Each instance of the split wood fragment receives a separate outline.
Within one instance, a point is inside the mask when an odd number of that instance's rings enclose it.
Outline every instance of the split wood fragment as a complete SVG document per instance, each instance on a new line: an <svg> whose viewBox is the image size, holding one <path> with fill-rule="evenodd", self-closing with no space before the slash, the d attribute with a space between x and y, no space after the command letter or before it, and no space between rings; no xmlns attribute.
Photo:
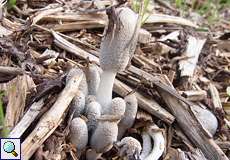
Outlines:
<svg viewBox="0 0 230 160"><path fill-rule="evenodd" d="M22 144L22 159L26 159L25 160L29 159L41 144L52 134L62 121L63 120L63 116L74 96L75 96L81 81L83 77L83 73L74 76L68 81L64 89L63 90L60 94L56 101L49 111L43 115L43 116L35 128Z"/></svg>
<svg viewBox="0 0 230 160"><path fill-rule="evenodd" d="M35 119L40 112L41 109L44 104L43 99L39 100L38 102L34 102L29 108L29 110L25 113L23 117L19 122L13 129L9 134L8 137L11 138L20 138L25 131L31 124Z"/></svg>

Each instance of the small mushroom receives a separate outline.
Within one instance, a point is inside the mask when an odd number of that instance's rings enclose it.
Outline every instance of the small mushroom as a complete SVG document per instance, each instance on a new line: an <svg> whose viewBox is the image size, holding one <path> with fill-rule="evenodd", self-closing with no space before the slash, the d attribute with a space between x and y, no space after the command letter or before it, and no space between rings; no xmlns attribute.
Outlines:
<svg viewBox="0 0 230 160"><path fill-rule="evenodd" d="M88 127L89 133L91 133L96 129L97 123L97 117L98 119L101 115L101 106L98 102L94 101L93 101L87 105L86 115L88 119L87 125Z"/></svg>
<svg viewBox="0 0 230 160"><path fill-rule="evenodd" d="M151 153L143 160L158 160L162 155L164 151L165 147L165 142L164 137L162 132L157 125L153 124L154 125L149 126L147 130L147 132L151 137L154 143L153 144L152 150Z"/></svg>
<svg viewBox="0 0 230 160"><path fill-rule="evenodd" d="M118 127L117 125L119 120L120 120L120 116L102 115L98 120L98 124L91 138L90 143L91 148L94 150L99 154L104 153L108 151L113 147L113 143L117 141Z"/></svg>
<svg viewBox="0 0 230 160"><path fill-rule="evenodd" d="M83 114L85 106L85 96L83 92L82 91L78 91L76 96L75 96L71 102L70 107L75 111L74 113L74 117L78 117L82 114Z"/></svg>
<svg viewBox="0 0 230 160"><path fill-rule="evenodd" d="M192 108L191 108L193 112L203 127L213 135L215 134L218 127L218 121L215 115L210 111L206 109L199 107L201 106L193 105Z"/></svg>
<svg viewBox="0 0 230 160"><path fill-rule="evenodd" d="M82 118L78 117L76 118L75 118L71 121L70 128L70 139L71 143L75 145L78 151L80 151L85 148L88 142L88 129L86 123Z"/></svg>
<svg viewBox="0 0 230 160"><path fill-rule="evenodd" d="M116 75L118 71L123 71L126 67L135 50L136 45L138 36L134 36L135 34L137 21L139 16L128 7L121 7L119 8L112 9L107 12L109 20L108 28L105 31L105 35L100 47L101 52L100 57L100 66L103 71L100 78L100 82L98 90L96 95L97 101L101 104L103 113L106 108L110 108L111 103L112 99L112 92L114 80Z"/></svg>
<svg viewBox="0 0 230 160"><path fill-rule="evenodd" d="M97 66L94 64L89 64L89 65L86 69L86 76L88 87L88 94L92 95L96 95L97 90L100 82L100 73Z"/></svg>
<svg viewBox="0 0 230 160"><path fill-rule="evenodd" d="M84 76L79 86L79 90L82 91L85 96L88 95L88 87L85 74L83 73ZM77 74L78 73L82 73L83 71L79 68L75 67L77 68L73 68L71 69L66 77L66 81L68 81L72 76Z"/></svg>
<svg viewBox="0 0 230 160"><path fill-rule="evenodd" d="M125 133L127 129L131 128L134 123L138 107L138 105L136 97L134 94L133 94L126 96L124 99L124 100L126 103L126 107L125 111L124 116L121 120L118 125L119 130L118 135L118 139L121 139L124 134Z"/></svg>
<svg viewBox="0 0 230 160"><path fill-rule="evenodd" d="M142 134L142 141L143 139L142 145L143 143L142 147L142 151L140 157L141 160L144 160L150 153L152 149L151 138L149 134L145 131L143 131Z"/></svg>
<svg viewBox="0 0 230 160"><path fill-rule="evenodd" d="M125 101L123 101L125 100L119 97L117 97L113 99L111 105L111 107L106 111L107 112L103 114L105 114L119 116L121 117L124 116L126 105Z"/></svg>
<svg viewBox="0 0 230 160"><path fill-rule="evenodd" d="M133 159L139 159L140 153L142 149L141 145L139 141L132 137L126 137L121 140L121 141L116 143L117 148L119 148L119 156L121 157L125 157L130 160Z"/></svg>

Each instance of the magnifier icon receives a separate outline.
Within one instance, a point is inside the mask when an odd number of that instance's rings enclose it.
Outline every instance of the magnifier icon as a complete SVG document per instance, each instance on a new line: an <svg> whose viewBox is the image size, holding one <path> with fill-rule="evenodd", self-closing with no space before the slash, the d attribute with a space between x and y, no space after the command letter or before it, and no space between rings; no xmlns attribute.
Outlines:
<svg viewBox="0 0 230 160"><path fill-rule="evenodd" d="M19 156L18 155L18 153L16 153L15 148L15 147L14 143L10 141L6 141L3 145L3 148L5 152L10 153L15 157Z"/></svg>

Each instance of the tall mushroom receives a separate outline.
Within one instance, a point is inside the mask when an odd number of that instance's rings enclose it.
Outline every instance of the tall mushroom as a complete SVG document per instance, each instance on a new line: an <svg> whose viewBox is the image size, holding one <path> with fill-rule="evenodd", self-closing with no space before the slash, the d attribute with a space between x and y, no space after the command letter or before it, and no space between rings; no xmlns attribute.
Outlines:
<svg viewBox="0 0 230 160"><path fill-rule="evenodd" d="M106 111L106 108L110 108L112 97L112 92L114 80L117 72L122 71L125 69L129 62L129 61L133 54L137 43L137 30L138 15L130 9L126 7L122 7L120 8L113 8L107 11L109 22L107 29L105 31L105 35L100 47L101 50L100 55L100 65L103 71L100 78L100 82L98 90L96 95L97 101L101 104L102 108L102 113Z"/></svg>

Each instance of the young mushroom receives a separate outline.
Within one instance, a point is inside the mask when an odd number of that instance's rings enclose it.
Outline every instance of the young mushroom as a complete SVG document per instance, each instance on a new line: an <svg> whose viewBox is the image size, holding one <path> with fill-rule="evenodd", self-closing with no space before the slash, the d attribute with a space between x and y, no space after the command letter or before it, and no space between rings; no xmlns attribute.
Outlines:
<svg viewBox="0 0 230 160"><path fill-rule="evenodd" d="M214 135L215 134L218 127L218 121L216 117L212 112L197 105L193 105L193 107L191 108L194 114L198 120L204 128L205 129L210 133L212 134L210 135Z"/></svg>
<svg viewBox="0 0 230 160"><path fill-rule="evenodd" d="M129 160L134 159L139 159L140 153L142 149L141 145L139 141L132 137L126 137L124 138L120 141L116 143L116 145L119 150L119 156L121 157L125 157Z"/></svg>
<svg viewBox="0 0 230 160"><path fill-rule="evenodd" d="M120 116L108 115L102 115L98 120L97 128L95 130L90 140L90 145L93 151L92 153L97 155L101 155L101 154L106 152L110 150L113 146L114 142L118 141L117 140L118 131L118 127L117 125L120 119ZM87 156L91 157L90 155Z"/></svg>
<svg viewBox="0 0 230 160"><path fill-rule="evenodd" d="M82 114L83 114L85 106L85 96L83 92L82 91L78 91L76 95L71 102L70 107L75 111L74 113L74 117L78 117Z"/></svg>
<svg viewBox="0 0 230 160"><path fill-rule="evenodd" d="M79 116L82 114L83 114L85 106L85 98L88 94L88 87L85 74L84 73L80 68L72 68L69 72L67 76L66 77L66 81L67 81L74 75L76 75L76 73L83 73L83 75L84 75L82 80L79 86L79 90L76 94L76 95L71 102L70 106L74 111L75 109L74 117L78 117Z"/></svg>
<svg viewBox="0 0 230 160"><path fill-rule="evenodd" d="M74 68L70 69L70 70L67 76L66 77L66 81L67 81L74 75L76 75L76 73L82 73L82 71L84 76L79 86L79 90L82 91L85 96L89 95L88 94L88 87L85 74L80 68Z"/></svg>
<svg viewBox="0 0 230 160"><path fill-rule="evenodd" d="M86 123L82 118L78 117L76 118L75 118L71 121L70 130L70 139L71 143L75 145L77 149L77 151L80 151L85 148L88 142L88 129Z"/></svg>
<svg viewBox="0 0 230 160"><path fill-rule="evenodd" d="M125 112L126 104L124 100L125 99L119 98L121 97L117 97L113 99L112 98L111 107L110 106L109 110L106 111L105 114L118 116L123 117Z"/></svg>
<svg viewBox="0 0 230 160"><path fill-rule="evenodd" d="M88 94L91 95L96 95L97 90L100 82L100 73L98 67L94 64L89 64L89 65L86 69L85 71L86 75L87 82L88 86Z"/></svg>
<svg viewBox="0 0 230 160"><path fill-rule="evenodd" d="M124 70L128 64L134 52L137 42L136 30L136 26L138 18L137 14L127 7L121 7L119 8L114 8L110 9L107 13L108 14L109 22L107 29L105 31L105 35L102 41L100 48L101 49L100 56L100 67L102 68L103 72L102 71L99 87L96 95L97 101L101 104L102 108L102 112L110 107L112 98L112 92L114 80L117 72Z"/></svg>
<svg viewBox="0 0 230 160"><path fill-rule="evenodd" d="M118 139L121 139L124 134L125 133L127 129L131 128L134 123L138 107L137 99L135 95L133 94L129 95L124 98L125 103L126 101L126 106L124 116L121 120L118 125L119 132L118 133Z"/></svg>
<svg viewBox="0 0 230 160"><path fill-rule="evenodd" d="M87 124L89 132L90 135L96 128L97 124L97 117L98 119L101 115L101 106L98 102L94 101L93 101L87 105L86 108L87 108L86 111L86 115L88 120Z"/></svg>

